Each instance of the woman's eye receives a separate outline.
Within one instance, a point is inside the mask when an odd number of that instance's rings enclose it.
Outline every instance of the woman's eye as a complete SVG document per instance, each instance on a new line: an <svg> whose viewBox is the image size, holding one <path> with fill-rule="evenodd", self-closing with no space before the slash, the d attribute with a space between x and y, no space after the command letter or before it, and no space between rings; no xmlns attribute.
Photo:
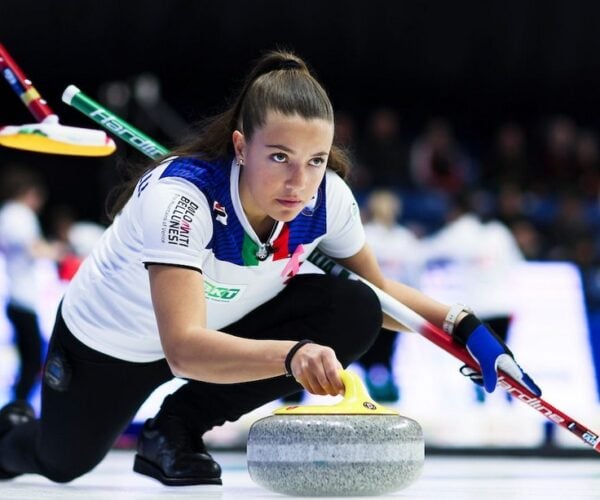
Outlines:
<svg viewBox="0 0 600 500"><path fill-rule="evenodd" d="M311 159L310 164L317 167L323 166L325 163L325 159L320 157L316 157L316 158Z"/></svg>
<svg viewBox="0 0 600 500"><path fill-rule="evenodd" d="M285 154L281 153L276 153L272 155L273 160L279 163L282 163L286 161L287 157Z"/></svg>

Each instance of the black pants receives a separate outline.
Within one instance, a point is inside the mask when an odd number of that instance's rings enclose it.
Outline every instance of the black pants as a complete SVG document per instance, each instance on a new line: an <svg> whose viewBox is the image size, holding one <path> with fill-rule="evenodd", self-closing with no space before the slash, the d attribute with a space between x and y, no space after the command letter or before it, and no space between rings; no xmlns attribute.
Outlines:
<svg viewBox="0 0 600 500"><path fill-rule="evenodd" d="M42 363L42 339L37 316L35 313L9 303L6 309L6 314L14 329L15 341L19 357L20 365L19 372L13 390L14 399L27 400L36 384L40 375Z"/></svg>
<svg viewBox="0 0 600 500"><path fill-rule="evenodd" d="M50 388L46 382L42 386L42 419L15 428L0 439L0 469L18 473L37 473L59 482L69 481L91 470L106 454L118 436L122 433L141 405L156 387L173 377L165 360L148 363L133 363L113 358L88 348L72 336L64 324L59 312L49 350L49 356L60 351L71 367L72 375L68 388L62 392ZM365 284L325 275L302 275L294 278L279 295L223 330L239 336L260 339L310 339L332 347L344 366L356 359L370 347L381 325L382 315L378 298ZM218 384L190 381L165 400L160 412L173 412L186 418L202 431L228 420L233 420L265 403L301 388L293 379L282 376L253 382L233 384Z"/></svg>

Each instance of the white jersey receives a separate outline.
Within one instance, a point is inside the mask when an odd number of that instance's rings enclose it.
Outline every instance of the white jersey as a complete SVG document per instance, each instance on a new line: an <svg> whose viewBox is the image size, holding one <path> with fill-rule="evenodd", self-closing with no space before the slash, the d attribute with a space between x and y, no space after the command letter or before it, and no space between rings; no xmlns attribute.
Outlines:
<svg viewBox="0 0 600 500"><path fill-rule="evenodd" d="M422 241L427 270L421 285L423 290L439 300L447 302L463 302L474 310L477 315L485 319L496 316L510 316L515 309L514 294L509 281L512 271L524 260L511 232L499 222L482 223L475 215L465 214L446 226L436 234Z"/></svg>
<svg viewBox="0 0 600 500"><path fill-rule="evenodd" d="M36 260L31 251L31 246L41 238L41 229L35 212L25 204L14 201L7 201L0 210L0 250L5 256L7 277L9 282L9 302L16 306L35 312L37 305L38 294L36 266Z"/></svg>
<svg viewBox="0 0 600 500"><path fill-rule="evenodd" d="M328 255L339 258L351 257L363 247L365 238L356 202L349 188L337 174L328 171L314 198L293 221L278 223L270 239L273 252L261 261L261 243L244 214L238 193L239 167L229 161L214 164L188 158L172 158L142 176L128 202L90 255L84 262L67 289L62 309L65 322L74 336L93 349L117 358L137 362L153 361L164 357L151 300L147 264L158 263L189 267L203 272L208 328L219 329L236 321L280 292L291 277L298 273L300 265L317 246Z"/></svg>
<svg viewBox="0 0 600 500"><path fill-rule="evenodd" d="M386 226L378 222L372 221L364 225L367 240L374 253L384 275L389 278L411 286L417 286L422 259L419 240L412 231L398 224L391 227Z"/></svg>

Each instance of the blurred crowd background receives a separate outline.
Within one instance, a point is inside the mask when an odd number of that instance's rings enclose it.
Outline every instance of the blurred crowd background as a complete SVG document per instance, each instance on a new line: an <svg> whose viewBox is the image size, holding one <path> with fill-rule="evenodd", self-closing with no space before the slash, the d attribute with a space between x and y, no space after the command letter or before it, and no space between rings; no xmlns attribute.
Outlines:
<svg viewBox="0 0 600 500"><path fill-rule="evenodd" d="M226 97L261 51L278 46L290 47L309 60L330 93L337 110L337 136L357 160L351 183L362 200L373 188L387 187L402 196L405 207L400 220L423 235L442 226L452 197L467 194L475 211L485 218L497 218L509 225L528 259L568 259L587 267L595 264L598 252L599 152L600 63L596 55L599 48L600 5L591 1L569 2L457 2L415 1L392 3L380 1L274 2L115 1L91 2L35 2L32 7L15 0L4 0L0 6L0 38L65 124L93 126L91 122L60 102L61 93L71 82L168 147L178 143L193 122L224 107ZM25 154L4 148L1 163L26 162L41 170L49 187L48 207L68 203L82 217L105 223L104 201L111 188L120 181L127 161L144 161L121 142L118 156L100 160ZM32 119L7 84L0 86L0 117L2 124L23 124Z"/></svg>
<svg viewBox="0 0 600 500"><path fill-rule="evenodd" d="M370 232L371 242L385 241L378 255L400 274L411 284L423 285L422 277L448 260L448 251L439 253L439 242L447 238L446 248L472 249L482 241L481 233L447 232L461 220L503 229L507 233L490 244L524 262L566 262L577 268L583 289L591 355L600 368L600 57L600 4L592 1L547 2L413 1L221 1L163 0L28 2L4 0L0 3L0 39L66 125L95 126L59 100L63 90L72 83L167 147L177 144L198 120L225 107L225 99L260 52L277 46L290 48L309 61L331 95L336 111L336 138L355 160L349 181L360 204L365 222L402 231L399 249L386 256L386 246L391 247L390 233ZM106 225L105 201L132 163L147 160L120 141L116 155L102 159L48 156L6 149L0 150L0 174L14 165L28 165L42 176L48 197L40 217L46 238L70 244L66 231L75 221ZM0 82L0 124L22 124L33 120L9 87ZM491 311L489 319L510 318L509 311Z"/></svg>

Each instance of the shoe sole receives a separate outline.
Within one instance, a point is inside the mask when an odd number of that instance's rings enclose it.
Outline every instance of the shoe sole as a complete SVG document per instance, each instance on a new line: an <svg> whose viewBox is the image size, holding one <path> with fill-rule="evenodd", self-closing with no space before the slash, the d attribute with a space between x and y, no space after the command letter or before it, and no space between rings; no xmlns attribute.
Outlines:
<svg viewBox="0 0 600 500"><path fill-rule="evenodd" d="M176 478L165 476L162 470L158 467L136 453L133 469L136 472L153 478L168 486L210 485L222 485L222 481L221 478L200 478L196 477L182 478Z"/></svg>

